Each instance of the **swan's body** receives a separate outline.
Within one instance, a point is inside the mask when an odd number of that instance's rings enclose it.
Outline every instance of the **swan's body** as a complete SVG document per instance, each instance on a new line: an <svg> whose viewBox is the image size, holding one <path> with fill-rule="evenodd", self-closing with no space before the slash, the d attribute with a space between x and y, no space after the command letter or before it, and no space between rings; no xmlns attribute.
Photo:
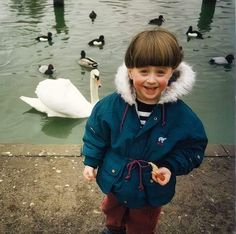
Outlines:
<svg viewBox="0 0 236 234"><path fill-rule="evenodd" d="M46 113L48 117L54 117L77 118L84 118L89 117L94 106L99 99L98 94L98 87L100 87L99 74L99 70L95 69L90 72L90 84L91 102L87 101L85 97L81 93L71 82L69 79L60 78L55 80L49 79L40 82L37 87L35 92L38 98L33 98L22 96L19 98L40 112Z"/></svg>
<svg viewBox="0 0 236 234"><path fill-rule="evenodd" d="M54 71L54 66L51 64L47 65L40 65L38 70L40 71L38 72L48 75L52 75Z"/></svg>
<svg viewBox="0 0 236 234"><path fill-rule="evenodd" d="M78 62L79 64L80 65L87 68L97 68L98 64L95 60L89 57L86 57L86 54L84 50L82 50L81 53L81 57Z"/></svg>

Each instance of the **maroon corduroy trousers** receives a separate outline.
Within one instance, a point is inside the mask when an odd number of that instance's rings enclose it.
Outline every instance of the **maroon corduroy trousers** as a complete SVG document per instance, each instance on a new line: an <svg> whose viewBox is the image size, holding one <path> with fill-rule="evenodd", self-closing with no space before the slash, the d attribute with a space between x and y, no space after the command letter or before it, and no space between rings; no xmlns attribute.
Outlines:
<svg viewBox="0 0 236 234"><path fill-rule="evenodd" d="M126 234L154 234L159 217L161 211L161 207L156 207L146 206L142 208L134 209L128 208L119 203L115 196L110 192L104 199L102 203L101 208L104 213L106 217L105 225L106 225L108 229L116 231L126 228Z"/></svg>

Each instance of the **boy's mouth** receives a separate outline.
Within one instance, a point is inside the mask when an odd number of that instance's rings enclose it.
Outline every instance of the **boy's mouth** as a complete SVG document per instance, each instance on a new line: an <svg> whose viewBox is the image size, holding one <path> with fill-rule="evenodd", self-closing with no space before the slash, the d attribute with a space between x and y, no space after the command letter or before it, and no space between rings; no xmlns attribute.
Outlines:
<svg viewBox="0 0 236 234"><path fill-rule="evenodd" d="M144 88L147 90L151 90L149 91L153 90L153 91L157 89L159 87L148 87L144 86Z"/></svg>
<svg viewBox="0 0 236 234"><path fill-rule="evenodd" d="M144 89L145 89L147 93L152 93L156 91L158 87L144 87Z"/></svg>

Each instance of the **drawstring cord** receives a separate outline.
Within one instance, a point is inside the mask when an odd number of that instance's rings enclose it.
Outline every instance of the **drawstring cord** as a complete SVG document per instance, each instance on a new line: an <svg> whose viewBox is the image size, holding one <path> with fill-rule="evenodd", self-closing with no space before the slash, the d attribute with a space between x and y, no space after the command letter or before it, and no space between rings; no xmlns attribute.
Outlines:
<svg viewBox="0 0 236 234"><path fill-rule="evenodd" d="M162 114L161 112L162 118L162 126L164 126L166 124L165 119L166 118L165 113L165 107L163 103L162 105Z"/></svg>
<svg viewBox="0 0 236 234"><path fill-rule="evenodd" d="M144 190L144 188L142 180L142 169L149 166L148 162L144 160L135 160L131 161L131 162L127 164L128 173L126 177L124 178L127 180L131 178L131 174L132 170L138 166L139 172L139 190L142 191ZM142 163L148 164L146 165L142 165Z"/></svg>
<svg viewBox="0 0 236 234"><path fill-rule="evenodd" d="M142 178L142 172L143 168L150 166L148 162L144 160L133 160L127 164L128 173L127 174L125 178L127 180L131 178L131 174L132 170L136 168L136 166L138 166L139 172L139 190L141 191L145 190L144 189ZM127 104L124 111L122 118L122 120L120 126L120 132L122 131L126 116L128 111L129 105L130 104ZM162 126L164 126L166 124L165 119L166 118L165 113L165 107L163 103L161 111L162 119ZM145 164L147 165L142 165L142 163Z"/></svg>
<svg viewBox="0 0 236 234"><path fill-rule="evenodd" d="M120 133L122 131L125 119L128 111L129 105L130 104L126 104L126 107L122 117L122 120L120 126Z"/></svg>

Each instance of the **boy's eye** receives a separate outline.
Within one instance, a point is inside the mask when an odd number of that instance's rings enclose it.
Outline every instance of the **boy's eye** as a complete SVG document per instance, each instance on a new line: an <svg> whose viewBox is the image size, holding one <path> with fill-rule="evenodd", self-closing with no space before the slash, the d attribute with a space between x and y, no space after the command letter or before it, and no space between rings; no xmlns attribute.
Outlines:
<svg viewBox="0 0 236 234"><path fill-rule="evenodd" d="M167 74L166 73L166 71L164 70L159 70L155 72L157 73L156 74L160 76Z"/></svg>
<svg viewBox="0 0 236 234"><path fill-rule="evenodd" d="M139 71L141 72L139 73L143 74L147 74L148 72L148 71L144 69Z"/></svg>
<svg viewBox="0 0 236 234"><path fill-rule="evenodd" d="M157 74L165 74L165 71L163 70L157 70Z"/></svg>

